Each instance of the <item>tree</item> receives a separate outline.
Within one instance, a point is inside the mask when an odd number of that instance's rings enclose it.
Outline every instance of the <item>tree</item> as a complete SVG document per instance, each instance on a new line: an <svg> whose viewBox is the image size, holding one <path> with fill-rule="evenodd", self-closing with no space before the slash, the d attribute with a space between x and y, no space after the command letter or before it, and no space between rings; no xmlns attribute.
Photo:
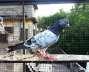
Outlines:
<svg viewBox="0 0 89 72"><path fill-rule="evenodd" d="M61 12L58 12L53 15L46 17L39 18L39 21L38 28L42 28L43 30L48 28L48 26L52 25L52 24L61 18L65 17L66 15L66 13L62 10L59 11Z"/></svg>
<svg viewBox="0 0 89 72"><path fill-rule="evenodd" d="M61 46L67 53L80 54L85 54L89 53L89 48L88 50L89 46L89 43L88 45L89 41L89 13L88 8L89 10L89 5L85 4L77 4L76 3L75 8L73 8L71 12L69 17L71 26L69 29L65 30L66 31L62 34L59 44L60 42L59 46Z"/></svg>

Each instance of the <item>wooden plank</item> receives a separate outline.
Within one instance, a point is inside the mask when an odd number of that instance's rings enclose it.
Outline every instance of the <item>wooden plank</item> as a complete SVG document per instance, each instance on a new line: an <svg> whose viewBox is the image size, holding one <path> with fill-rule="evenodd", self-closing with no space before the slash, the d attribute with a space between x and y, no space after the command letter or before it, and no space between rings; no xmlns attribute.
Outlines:
<svg viewBox="0 0 89 72"><path fill-rule="evenodd" d="M6 55L5 56L7 57L5 57L2 55L0 55L0 61L4 61L2 60L7 61L47 61L43 59L36 56L34 56L31 54L28 55L15 55L10 57ZM60 54L53 54L55 55L51 55L53 56L57 59L54 61L89 61L89 55L74 55Z"/></svg>

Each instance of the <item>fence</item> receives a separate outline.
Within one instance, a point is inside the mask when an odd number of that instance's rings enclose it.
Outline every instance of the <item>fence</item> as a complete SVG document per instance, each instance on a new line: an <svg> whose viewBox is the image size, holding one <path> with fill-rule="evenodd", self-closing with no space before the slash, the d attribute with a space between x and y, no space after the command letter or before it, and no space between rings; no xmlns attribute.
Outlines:
<svg viewBox="0 0 89 72"><path fill-rule="evenodd" d="M52 61L54 62L48 61L0 61L0 72L23 72L23 67L23 63L25 63L25 71L24 72L89 72L87 71L86 70L86 63L88 62L84 61Z"/></svg>
<svg viewBox="0 0 89 72"><path fill-rule="evenodd" d="M15 56L14 54L13 58L10 54L10 56L4 55L6 56L0 56L0 71L3 72L88 72L89 70L89 56L87 55L73 55L59 54L60 55L56 55L54 56L58 59L57 60L51 61L40 59L35 56L36 57L32 57L29 55L23 55L17 56L19 55Z"/></svg>

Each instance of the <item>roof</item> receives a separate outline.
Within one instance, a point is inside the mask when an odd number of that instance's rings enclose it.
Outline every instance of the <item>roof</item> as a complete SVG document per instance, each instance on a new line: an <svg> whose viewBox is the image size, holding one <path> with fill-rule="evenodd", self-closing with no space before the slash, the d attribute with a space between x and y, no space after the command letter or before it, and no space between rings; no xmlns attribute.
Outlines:
<svg viewBox="0 0 89 72"><path fill-rule="evenodd" d="M89 2L89 0L0 0L0 4L3 4L1 5L6 4L22 4L24 1L24 4L46 4L53 3L51 4L58 3L74 3L85 2Z"/></svg>

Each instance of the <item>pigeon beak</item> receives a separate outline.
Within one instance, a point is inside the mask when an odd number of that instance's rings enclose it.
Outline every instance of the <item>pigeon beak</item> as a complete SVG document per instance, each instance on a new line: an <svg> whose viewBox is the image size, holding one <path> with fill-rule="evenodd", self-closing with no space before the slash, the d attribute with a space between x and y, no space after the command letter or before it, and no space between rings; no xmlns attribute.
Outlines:
<svg viewBox="0 0 89 72"><path fill-rule="evenodd" d="M69 20L68 21L68 22L66 26L66 27L70 27Z"/></svg>
<svg viewBox="0 0 89 72"><path fill-rule="evenodd" d="M68 22L67 27L70 27L70 24Z"/></svg>

